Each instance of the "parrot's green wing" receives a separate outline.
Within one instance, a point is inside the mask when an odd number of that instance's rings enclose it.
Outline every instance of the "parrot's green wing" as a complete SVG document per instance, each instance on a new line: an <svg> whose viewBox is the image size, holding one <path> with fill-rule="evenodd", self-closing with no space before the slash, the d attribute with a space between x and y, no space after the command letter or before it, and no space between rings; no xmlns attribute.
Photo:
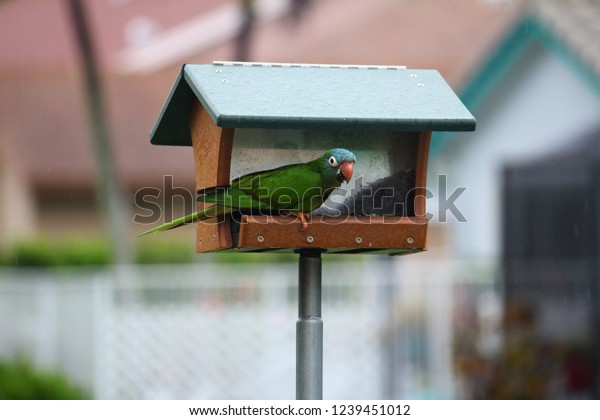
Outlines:
<svg viewBox="0 0 600 420"><path fill-rule="evenodd" d="M239 189L255 200L267 205L269 209L309 212L318 207L322 204L322 177L320 172L312 165L305 163L282 166L276 169L254 173L240 177L232 182L232 189Z"/></svg>
<svg viewBox="0 0 600 420"><path fill-rule="evenodd" d="M235 187L217 187L198 191L198 202L210 203L228 207L235 209L269 209L268 203L265 203L257 200L240 189Z"/></svg>

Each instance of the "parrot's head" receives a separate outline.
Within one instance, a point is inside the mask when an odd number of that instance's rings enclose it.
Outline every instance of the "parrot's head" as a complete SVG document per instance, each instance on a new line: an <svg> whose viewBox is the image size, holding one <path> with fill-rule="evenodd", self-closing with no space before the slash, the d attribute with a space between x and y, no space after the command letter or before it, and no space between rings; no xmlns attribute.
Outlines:
<svg viewBox="0 0 600 420"><path fill-rule="evenodd" d="M356 160L356 158L354 154L348 150L343 148L335 148L328 151L323 158L323 166L326 174L335 177L335 180L341 184L344 181L348 182L351 180L353 173L353 166Z"/></svg>

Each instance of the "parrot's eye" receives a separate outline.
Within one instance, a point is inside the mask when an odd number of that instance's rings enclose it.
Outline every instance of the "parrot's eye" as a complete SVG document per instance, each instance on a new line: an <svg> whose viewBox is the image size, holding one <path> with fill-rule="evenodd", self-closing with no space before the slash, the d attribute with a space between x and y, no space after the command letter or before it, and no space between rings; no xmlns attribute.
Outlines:
<svg viewBox="0 0 600 420"><path fill-rule="evenodd" d="M334 156L331 156L329 159L329 164L334 167L337 166L337 161Z"/></svg>

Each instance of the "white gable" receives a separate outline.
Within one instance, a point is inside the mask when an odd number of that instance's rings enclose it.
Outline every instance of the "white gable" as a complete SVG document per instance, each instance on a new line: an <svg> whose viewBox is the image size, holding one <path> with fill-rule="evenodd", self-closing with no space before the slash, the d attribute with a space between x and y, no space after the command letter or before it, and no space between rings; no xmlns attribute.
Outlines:
<svg viewBox="0 0 600 420"><path fill-rule="evenodd" d="M463 186L468 188L455 203L468 222L464 223L451 223L453 242L457 255L495 257L501 254L502 180L502 170L507 163L532 159L562 148L586 131L600 123L600 97L578 75L575 69L539 45L532 45L497 85L479 109L472 110L478 122L477 132L470 134L461 134L447 146L442 155L436 158L430 167L429 188L436 194L437 173L448 173L448 195L457 187ZM438 217L435 200L429 200L428 206L438 221ZM453 216L448 214L448 222L455 222Z"/></svg>

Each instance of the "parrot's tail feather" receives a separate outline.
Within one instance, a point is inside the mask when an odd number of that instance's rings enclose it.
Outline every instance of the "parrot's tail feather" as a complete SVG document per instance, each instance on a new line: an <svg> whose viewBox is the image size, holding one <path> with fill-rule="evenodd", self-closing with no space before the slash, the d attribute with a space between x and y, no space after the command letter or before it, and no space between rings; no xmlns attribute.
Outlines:
<svg viewBox="0 0 600 420"><path fill-rule="evenodd" d="M231 185L227 185L215 186L197 190L197 195L201 196L204 195L210 195L224 192L225 191L231 189ZM201 201L200 199L197 201Z"/></svg>
<svg viewBox="0 0 600 420"><path fill-rule="evenodd" d="M187 224L200 222L223 215L231 213L232 209L228 207L215 205L190 214L171 221L159 226L146 231L138 235L138 237L144 236L149 234L173 229Z"/></svg>

